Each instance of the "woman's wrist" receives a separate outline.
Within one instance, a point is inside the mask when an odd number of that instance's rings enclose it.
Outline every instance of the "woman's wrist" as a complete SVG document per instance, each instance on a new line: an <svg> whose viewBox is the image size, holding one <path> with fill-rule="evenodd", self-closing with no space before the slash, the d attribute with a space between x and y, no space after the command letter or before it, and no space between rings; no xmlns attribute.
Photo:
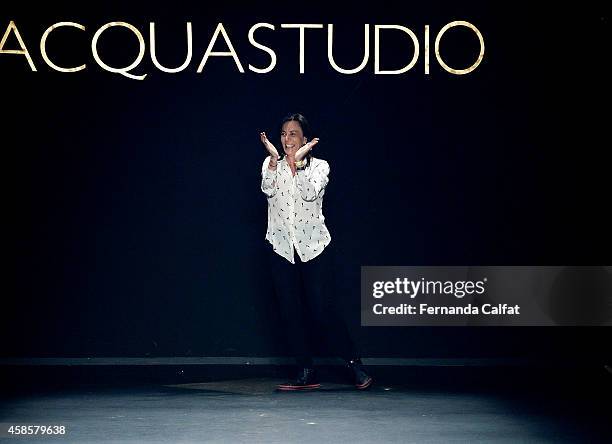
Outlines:
<svg viewBox="0 0 612 444"><path fill-rule="evenodd" d="M275 156L270 156L270 160L269 162L268 169L272 170L276 170L278 158L274 157Z"/></svg>

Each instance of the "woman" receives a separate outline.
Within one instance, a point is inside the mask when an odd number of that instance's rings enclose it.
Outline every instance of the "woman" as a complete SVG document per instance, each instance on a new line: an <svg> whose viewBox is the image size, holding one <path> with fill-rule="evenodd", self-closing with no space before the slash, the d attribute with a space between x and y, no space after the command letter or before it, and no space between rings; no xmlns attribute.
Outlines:
<svg viewBox="0 0 612 444"><path fill-rule="evenodd" d="M331 268L329 246L331 238L322 213L323 196L329 180L329 164L324 160L313 157L311 151L318 142L318 138L310 140L310 129L306 118L300 114L291 114L282 121L281 130L282 155L267 138L264 132L260 133L261 140L270 155L263 161L261 188L268 200L268 224L266 238L272 245L269 254L271 276L277 293L281 315L287 331L287 337L299 368L297 380L277 386L279 390L307 390L320 388L313 366L310 337L317 335L331 346L346 361L352 381L358 389L367 389L372 383L372 379L365 371L355 352L354 347L347 330L331 301L329 286ZM309 324L314 324L316 328L310 329Z"/></svg>

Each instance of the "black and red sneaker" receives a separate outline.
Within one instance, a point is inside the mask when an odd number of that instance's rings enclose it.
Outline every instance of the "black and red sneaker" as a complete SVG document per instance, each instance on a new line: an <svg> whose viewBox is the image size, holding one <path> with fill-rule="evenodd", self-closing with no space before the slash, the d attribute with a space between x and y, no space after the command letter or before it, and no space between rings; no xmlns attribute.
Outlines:
<svg viewBox="0 0 612 444"><path fill-rule="evenodd" d="M350 377L355 386L359 390L364 390L370 387L373 383L373 379L365 370L360 359L355 359L347 362L347 368L349 369Z"/></svg>
<svg viewBox="0 0 612 444"><path fill-rule="evenodd" d="M321 387L321 384L317 382L315 373L314 369L310 368L304 368L300 370L295 382L280 383L277 387L277 390L284 391L302 391L315 390Z"/></svg>

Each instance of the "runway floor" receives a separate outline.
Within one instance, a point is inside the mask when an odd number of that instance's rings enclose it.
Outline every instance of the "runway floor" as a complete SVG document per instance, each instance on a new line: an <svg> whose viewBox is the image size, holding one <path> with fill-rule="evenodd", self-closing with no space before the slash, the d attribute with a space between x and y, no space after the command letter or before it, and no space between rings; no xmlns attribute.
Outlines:
<svg viewBox="0 0 612 444"><path fill-rule="evenodd" d="M385 383L379 380L370 390L362 392L340 383L324 382L321 390L307 393L277 392L273 389L280 378L263 377L202 382L127 384L58 383L6 388L9 381L3 380L5 388L0 406L0 422L3 428L0 442L45 442L106 443L165 442L180 443L203 442L251 442L274 443L307 442L395 442L408 443L467 442L506 443L529 442L612 442L612 418L609 407L610 383L600 373L591 380L556 380L554 384L542 383L543 374L525 384L525 375L514 380L505 373L493 384L455 378L453 368L443 371L437 370L434 377L408 380ZM18 436L7 434L7 427L11 425L65 425L66 434L54 436Z"/></svg>

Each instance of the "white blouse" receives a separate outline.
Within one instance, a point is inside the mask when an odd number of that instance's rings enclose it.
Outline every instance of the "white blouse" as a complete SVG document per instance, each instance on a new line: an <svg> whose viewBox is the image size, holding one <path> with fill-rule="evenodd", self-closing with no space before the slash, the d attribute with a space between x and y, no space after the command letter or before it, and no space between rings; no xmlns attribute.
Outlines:
<svg viewBox="0 0 612 444"><path fill-rule="evenodd" d="M330 169L328 162L312 157L309 166L301 170L297 170L297 174L293 176L285 157L277 163L276 171L270 171L268 167L270 155L264 161L262 167L262 175L261 190L266 194L268 202L268 225L265 239L271 243L275 252L294 264L294 247L303 263L312 259L322 252L332 239L324 222L325 218L322 213L323 197L327 183Z"/></svg>

